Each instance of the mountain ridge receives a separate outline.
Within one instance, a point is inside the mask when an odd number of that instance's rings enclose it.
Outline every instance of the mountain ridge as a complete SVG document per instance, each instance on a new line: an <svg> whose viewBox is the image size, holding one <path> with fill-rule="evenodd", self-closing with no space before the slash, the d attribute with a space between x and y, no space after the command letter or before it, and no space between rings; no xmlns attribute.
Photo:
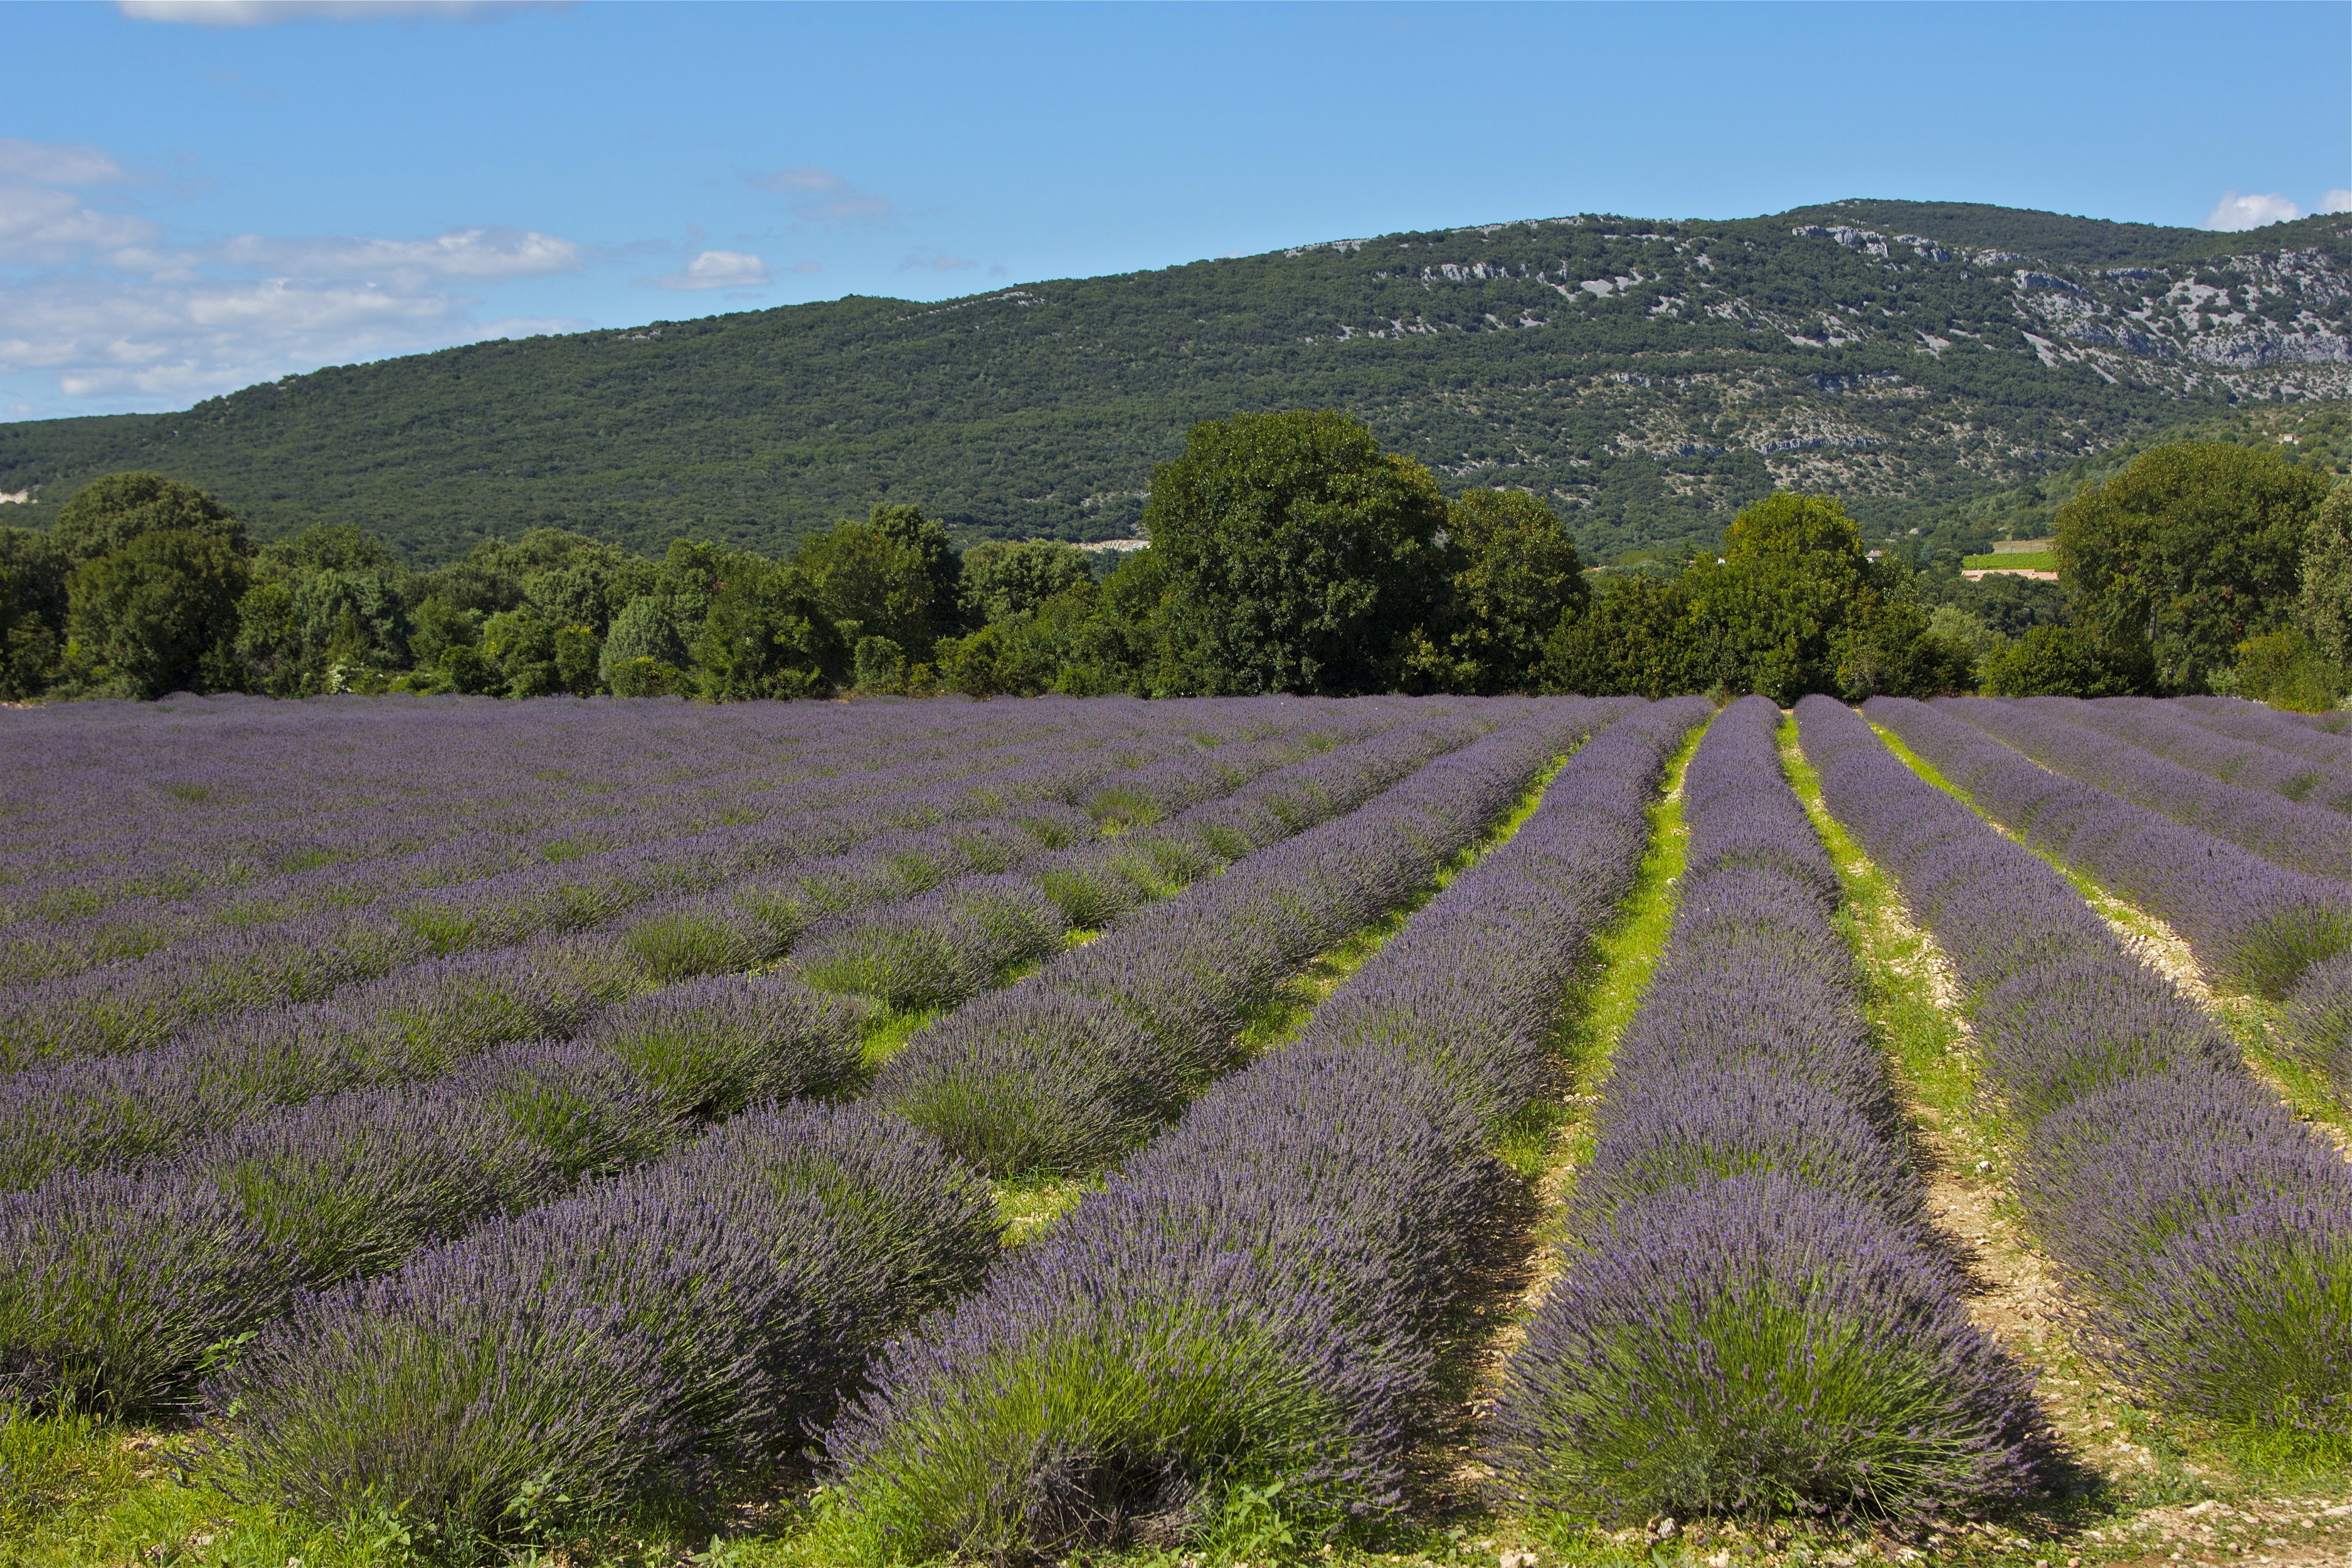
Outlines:
<svg viewBox="0 0 2352 1568"><path fill-rule="evenodd" d="M81 481L122 468L157 468L213 489L266 539L332 520L377 531L420 565L547 522L646 551L689 532L772 552L879 499L923 503L967 539L1134 535L1151 466L1174 455L1192 421L1254 408L1340 406L1455 489L1520 484L1551 500L1595 555L1706 540L1735 508L1780 484L1838 492L1871 526L1916 524L2171 427L2265 404L2332 402L2352 394L2352 217L2323 216L2233 236L1966 204L1857 198L1748 219L1663 221L1591 214L1330 241L1138 273L1034 282L933 304L865 298L453 349L284 378L165 414L0 424L0 493L39 487L20 521L37 523Z"/></svg>

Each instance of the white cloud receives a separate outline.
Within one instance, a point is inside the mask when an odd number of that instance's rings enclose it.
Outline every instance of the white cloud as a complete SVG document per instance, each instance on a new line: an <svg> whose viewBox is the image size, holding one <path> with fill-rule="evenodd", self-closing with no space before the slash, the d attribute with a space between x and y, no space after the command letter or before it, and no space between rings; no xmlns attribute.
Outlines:
<svg viewBox="0 0 2352 1568"><path fill-rule="evenodd" d="M762 175L748 176L748 182L757 188L788 197L787 208L805 222L825 224L854 222L878 225L895 222L898 211L890 198L862 190L837 174L813 165L802 165Z"/></svg>
<svg viewBox="0 0 2352 1568"><path fill-rule="evenodd" d="M100 150L83 144L42 143L13 138L0 138L0 175L46 184L82 185L118 183L128 178L116 161Z"/></svg>
<svg viewBox="0 0 2352 1568"><path fill-rule="evenodd" d="M2331 215L2352 212L2352 189L2331 189L2325 194L2317 209L2320 213Z"/></svg>
<svg viewBox="0 0 2352 1568"><path fill-rule="evenodd" d="M0 372L51 370L68 397L127 396L147 404L182 402L276 377L293 365L313 366L409 352L484 335L470 323L465 299L444 295L406 295L365 284L312 284L281 279L198 279L185 284L126 286L102 280L70 279L0 290Z"/></svg>
<svg viewBox="0 0 2352 1568"><path fill-rule="evenodd" d="M570 9L569 0L115 0L120 14L135 20L218 27L247 27L316 20L366 22L389 19L470 21L492 19L521 10Z"/></svg>
<svg viewBox="0 0 2352 1568"><path fill-rule="evenodd" d="M682 271L659 277L634 279L634 286L688 290L730 288L761 288L772 283L772 275L764 262L757 255L722 250L706 250L696 257Z"/></svg>
<svg viewBox="0 0 2352 1568"><path fill-rule="evenodd" d="M153 409L318 366L417 352L484 338L582 329L586 324L514 317L480 324L473 312L481 300L462 289L571 272L610 256L570 240L516 226L474 226L420 239L247 236L176 249L162 226L134 212L104 212L68 187L124 182L120 163L98 148L0 139L0 374L49 380L67 400ZM738 267L722 282L753 280Z"/></svg>
<svg viewBox="0 0 2352 1568"><path fill-rule="evenodd" d="M162 239L161 226L138 216L95 211L69 192L34 185L0 184L0 263L52 267L83 259L100 259L111 266L144 271L161 262L152 248Z"/></svg>
<svg viewBox="0 0 2352 1568"><path fill-rule="evenodd" d="M2227 191L2202 225L2206 229L2236 232L2302 217L2302 210L2283 195L2277 193L2241 195L2233 190Z"/></svg>
<svg viewBox="0 0 2352 1568"><path fill-rule="evenodd" d="M454 230L425 241L353 238L293 239L244 235L206 252L209 258L240 268L280 271L310 277L436 279L493 281L581 270L587 258L586 248L574 242L529 230L502 226L482 226Z"/></svg>

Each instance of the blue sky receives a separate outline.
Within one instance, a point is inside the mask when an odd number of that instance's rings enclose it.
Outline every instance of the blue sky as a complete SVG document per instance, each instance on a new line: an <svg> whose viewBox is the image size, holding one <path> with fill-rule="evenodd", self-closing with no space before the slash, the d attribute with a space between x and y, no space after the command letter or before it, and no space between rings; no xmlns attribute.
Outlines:
<svg viewBox="0 0 2352 1568"><path fill-rule="evenodd" d="M226 0L25 4L0 5L0 56L13 64L0 118L0 418L164 409L279 374L494 337L620 325L864 294L935 300L1025 280L1139 269L1320 239L1580 212L1730 218L1852 195L1982 201L2134 221L2228 227L2352 205L2352 5L2306 4L997 5L272 4Z"/></svg>

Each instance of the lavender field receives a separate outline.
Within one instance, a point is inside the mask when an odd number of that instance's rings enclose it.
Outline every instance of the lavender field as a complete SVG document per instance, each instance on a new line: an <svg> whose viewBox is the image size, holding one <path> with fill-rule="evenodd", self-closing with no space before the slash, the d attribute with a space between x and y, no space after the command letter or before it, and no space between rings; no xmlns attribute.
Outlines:
<svg viewBox="0 0 2352 1568"><path fill-rule="evenodd" d="M1426 698L745 702L223 698L0 710L0 1563L1761 1563L2340 1560L2352 1509L2352 742L2241 701L1833 700Z"/></svg>

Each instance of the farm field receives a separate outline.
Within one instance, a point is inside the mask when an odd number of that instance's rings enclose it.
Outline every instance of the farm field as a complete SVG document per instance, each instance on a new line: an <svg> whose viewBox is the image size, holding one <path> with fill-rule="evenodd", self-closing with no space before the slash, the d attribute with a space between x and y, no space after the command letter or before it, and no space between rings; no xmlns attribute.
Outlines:
<svg viewBox="0 0 2352 1568"><path fill-rule="evenodd" d="M1118 699L824 703L214 698L0 710L0 1564L1281 1563L2095 1564L2344 1562L2352 1545L2352 738L2239 701L1741 699Z"/></svg>

